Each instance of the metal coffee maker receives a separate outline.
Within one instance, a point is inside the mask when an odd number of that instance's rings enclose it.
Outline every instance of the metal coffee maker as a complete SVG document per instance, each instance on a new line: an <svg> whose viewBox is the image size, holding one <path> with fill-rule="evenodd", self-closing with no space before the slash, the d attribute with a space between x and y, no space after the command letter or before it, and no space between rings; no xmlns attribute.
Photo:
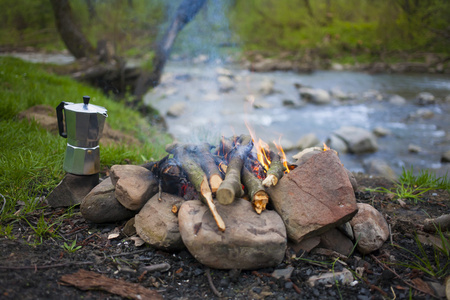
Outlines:
<svg viewBox="0 0 450 300"><path fill-rule="evenodd" d="M90 96L83 96L83 103L62 102L56 107L58 126L60 136L67 138L67 145L63 167L66 172L78 175L88 175L95 174L100 172L100 158L99 141L101 137L107 115L107 110L103 107L91 104L89 104Z"/></svg>

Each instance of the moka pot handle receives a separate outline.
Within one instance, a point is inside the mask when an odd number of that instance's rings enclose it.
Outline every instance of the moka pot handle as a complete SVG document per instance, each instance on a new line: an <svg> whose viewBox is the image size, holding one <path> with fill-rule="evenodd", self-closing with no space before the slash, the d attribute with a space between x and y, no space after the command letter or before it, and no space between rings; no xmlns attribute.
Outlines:
<svg viewBox="0 0 450 300"><path fill-rule="evenodd" d="M57 121L58 125L59 135L64 138L67 138L67 134L68 133L64 132L64 128L63 111L65 105L69 103L62 101L56 108L57 117Z"/></svg>

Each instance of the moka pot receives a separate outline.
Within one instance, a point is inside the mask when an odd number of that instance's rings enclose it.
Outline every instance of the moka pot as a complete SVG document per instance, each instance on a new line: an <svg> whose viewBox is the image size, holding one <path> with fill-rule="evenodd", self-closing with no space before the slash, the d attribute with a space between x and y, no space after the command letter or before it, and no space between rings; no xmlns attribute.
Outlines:
<svg viewBox="0 0 450 300"><path fill-rule="evenodd" d="M99 141L101 137L107 115L107 110L103 107L89 104L90 96L83 96L83 103L61 102L56 108L59 133L62 137L67 138L67 145L63 167L66 172L78 175L89 175L99 173L100 169L100 156Z"/></svg>

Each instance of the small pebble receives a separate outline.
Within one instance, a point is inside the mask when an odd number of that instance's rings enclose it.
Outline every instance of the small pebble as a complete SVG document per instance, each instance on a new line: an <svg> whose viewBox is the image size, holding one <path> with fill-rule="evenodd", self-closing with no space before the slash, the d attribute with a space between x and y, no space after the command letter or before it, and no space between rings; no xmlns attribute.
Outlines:
<svg viewBox="0 0 450 300"><path fill-rule="evenodd" d="M252 291L256 293L256 294L260 294L262 290L260 287L253 287Z"/></svg>
<svg viewBox="0 0 450 300"><path fill-rule="evenodd" d="M286 289L292 289L293 287L293 283L291 282L286 282L284 286Z"/></svg>

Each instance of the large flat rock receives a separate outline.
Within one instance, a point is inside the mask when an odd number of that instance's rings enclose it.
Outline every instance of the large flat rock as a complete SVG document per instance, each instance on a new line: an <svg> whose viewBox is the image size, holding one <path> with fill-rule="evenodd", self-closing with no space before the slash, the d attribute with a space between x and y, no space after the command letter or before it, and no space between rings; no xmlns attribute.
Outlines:
<svg viewBox="0 0 450 300"><path fill-rule="evenodd" d="M222 217L226 225L226 231L220 232L207 206L197 200L184 202L179 211L179 228L184 243L192 255L201 263L212 268L221 269L256 269L277 266L284 257L287 243L285 227L281 218L275 211L264 210L259 216L254 210L250 202L242 199L235 199L234 203L227 205L216 204L218 212Z"/></svg>

